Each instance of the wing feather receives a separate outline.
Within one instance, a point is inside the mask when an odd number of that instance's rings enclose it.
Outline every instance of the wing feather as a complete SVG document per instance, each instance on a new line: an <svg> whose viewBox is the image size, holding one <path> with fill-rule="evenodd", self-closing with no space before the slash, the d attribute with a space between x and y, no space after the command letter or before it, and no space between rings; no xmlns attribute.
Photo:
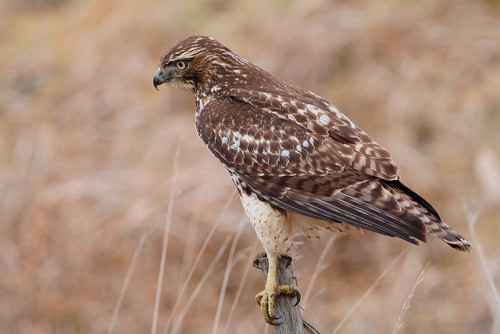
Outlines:
<svg viewBox="0 0 500 334"><path fill-rule="evenodd" d="M280 196L277 196L273 183L258 181L252 176L240 175L241 180L252 188L256 185L264 199L281 208L307 216L332 222L347 223L364 229L391 236L395 236L416 244L416 239L426 241L426 231L423 221L417 216L408 213L408 209L399 204L393 197L391 192L384 188L385 196L380 197L377 193L381 190L371 192L362 191L358 189L383 187L378 180L367 181L355 184L341 190L328 197L313 194L286 187L281 189Z"/></svg>
<svg viewBox="0 0 500 334"><path fill-rule="evenodd" d="M426 240L426 230L423 221L416 216L394 198L393 193L382 184L380 180L397 180L397 169L387 153L362 132L358 138L351 133L348 140L329 135L328 131L319 133L288 119L283 118L240 100L228 98L214 101L207 104L197 117L197 131L208 146L209 150L221 161L232 174L237 176L245 189L254 192L277 207L307 216L327 221L345 223L386 235L398 237L413 243Z"/></svg>

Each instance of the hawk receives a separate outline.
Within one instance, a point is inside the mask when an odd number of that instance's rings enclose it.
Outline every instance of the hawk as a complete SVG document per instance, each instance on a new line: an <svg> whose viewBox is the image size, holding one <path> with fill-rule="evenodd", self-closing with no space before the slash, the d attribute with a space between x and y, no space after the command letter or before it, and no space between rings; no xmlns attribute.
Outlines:
<svg viewBox="0 0 500 334"><path fill-rule="evenodd" d="M266 71L242 58L211 37L196 35L180 41L161 57L160 65L153 79L154 87L169 82L190 89L196 97L195 123L197 132L210 151L226 168L238 190L244 208L268 257L269 269L264 291L255 296L266 321L273 324L276 319L275 298L281 294L293 294L297 292L294 287L277 285L276 272L279 255L292 255L294 248L293 234L301 233L310 237L316 235L319 229L340 230L355 227L402 239L414 244L427 241L427 235L434 235L456 249L466 251L470 248L469 242L441 220L435 209L424 199L402 183L397 167L389 153L325 99L313 93L285 83Z"/></svg>

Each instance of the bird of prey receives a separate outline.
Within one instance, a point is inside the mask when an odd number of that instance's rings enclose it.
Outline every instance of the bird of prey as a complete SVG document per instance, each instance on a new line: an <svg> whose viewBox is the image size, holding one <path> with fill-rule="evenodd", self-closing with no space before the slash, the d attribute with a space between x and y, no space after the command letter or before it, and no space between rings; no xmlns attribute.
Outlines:
<svg viewBox="0 0 500 334"><path fill-rule="evenodd" d="M325 99L313 93L285 83L268 72L240 57L212 37L196 35L180 41L162 56L153 80L154 87L168 82L190 89L196 97L195 123L197 132L210 151L226 168L238 190L244 208L268 257L269 269L264 290L256 296L266 322L274 324L277 318L275 308L276 296L296 293L295 287L278 285L276 278L278 256L293 255L294 247L293 235L301 233L313 237L319 229L340 230L355 227L402 239L414 244L427 240L427 235L434 235L456 249L468 252L470 245L468 241L443 222L434 208L424 199L401 182L397 166L389 153Z"/></svg>

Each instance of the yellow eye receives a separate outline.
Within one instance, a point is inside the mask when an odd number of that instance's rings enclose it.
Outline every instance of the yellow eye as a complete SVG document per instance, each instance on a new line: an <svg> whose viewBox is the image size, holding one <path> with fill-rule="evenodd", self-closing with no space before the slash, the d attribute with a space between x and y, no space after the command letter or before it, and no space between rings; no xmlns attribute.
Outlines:
<svg viewBox="0 0 500 334"><path fill-rule="evenodd" d="M176 66L179 70L183 70L186 69L187 65L188 64L184 61L178 61L177 63L176 61Z"/></svg>

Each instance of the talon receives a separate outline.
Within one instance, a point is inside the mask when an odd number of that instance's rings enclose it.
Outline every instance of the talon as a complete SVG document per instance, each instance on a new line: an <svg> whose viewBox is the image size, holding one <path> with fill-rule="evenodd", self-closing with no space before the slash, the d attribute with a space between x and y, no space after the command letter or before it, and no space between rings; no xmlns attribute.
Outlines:
<svg viewBox="0 0 500 334"><path fill-rule="evenodd" d="M259 265L260 261L260 258L267 257L267 254L265 252L261 252L257 254L253 261L253 266L258 269L263 270L263 268Z"/></svg>
<svg viewBox="0 0 500 334"><path fill-rule="evenodd" d="M261 293L257 294L255 298L256 298L256 301L258 305L261 305L261 301L264 296L264 292L259 292Z"/></svg>
<svg viewBox="0 0 500 334"><path fill-rule="evenodd" d="M264 270L263 269L258 263L258 261L256 258L253 263L253 267L254 267L260 270Z"/></svg>
<svg viewBox="0 0 500 334"><path fill-rule="evenodd" d="M296 297L296 302L294 306L298 305L301 299L300 294L297 289L293 286L289 285L279 285L272 287L266 287L266 290L263 291L256 295L256 302L260 305L263 316L265 321L270 324L275 326L280 325L283 321L276 321L282 318L276 314L276 301L277 297L282 296Z"/></svg>
<svg viewBox="0 0 500 334"><path fill-rule="evenodd" d="M295 302L294 307L298 305L299 304L301 299L301 295L298 289L295 289L295 293L296 303Z"/></svg>
<svg viewBox="0 0 500 334"><path fill-rule="evenodd" d="M253 261L253 267L254 267L258 269L263 270L263 269L259 264L260 262L258 254Z"/></svg>

